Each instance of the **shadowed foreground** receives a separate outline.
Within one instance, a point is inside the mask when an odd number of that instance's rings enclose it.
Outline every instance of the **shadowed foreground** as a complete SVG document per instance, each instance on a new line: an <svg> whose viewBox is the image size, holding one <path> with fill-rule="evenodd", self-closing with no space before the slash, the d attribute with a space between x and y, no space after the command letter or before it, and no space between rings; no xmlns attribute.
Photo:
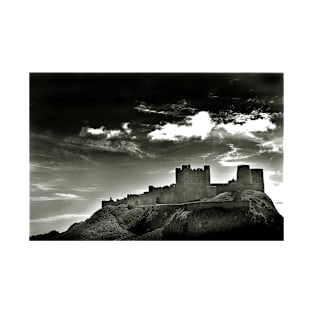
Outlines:
<svg viewBox="0 0 313 313"><path fill-rule="evenodd" d="M68 230L62 233L55 231L45 234L30 237L30 240L283 240L283 217L279 214L270 198L264 193L260 191L246 190L242 191L222 193L211 199L204 199L200 202L166 205L150 205L130 207L126 205L107 205L93 214L90 218L82 222L71 225Z"/></svg>

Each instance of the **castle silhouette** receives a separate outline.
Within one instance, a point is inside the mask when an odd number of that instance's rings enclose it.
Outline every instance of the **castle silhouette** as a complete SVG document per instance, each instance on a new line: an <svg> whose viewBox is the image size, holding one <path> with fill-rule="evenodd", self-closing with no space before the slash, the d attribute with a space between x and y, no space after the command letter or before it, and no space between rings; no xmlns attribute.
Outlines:
<svg viewBox="0 0 313 313"><path fill-rule="evenodd" d="M117 204L139 205L158 204L185 203L183 202L197 201L206 198L212 198L221 193L226 192L246 190L255 190L264 192L264 188L263 169L250 169L250 165L239 165L237 168L237 180L231 180L224 184L211 183L210 166L205 164L203 169L191 169L190 165L182 165L182 168L176 168L176 183L169 186L159 187L149 186L149 190L141 194L128 194L127 197L121 200L117 200ZM102 207L108 204L115 202L111 199L108 201L102 201Z"/></svg>

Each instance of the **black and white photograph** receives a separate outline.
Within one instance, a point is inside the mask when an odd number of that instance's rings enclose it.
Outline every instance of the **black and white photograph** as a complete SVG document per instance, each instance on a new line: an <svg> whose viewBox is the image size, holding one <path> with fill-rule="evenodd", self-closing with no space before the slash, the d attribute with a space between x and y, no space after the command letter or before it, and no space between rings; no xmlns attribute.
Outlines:
<svg viewBox="0 0 313 313"><path fill-rule="evenodd" d="M283 179L283 73L30 73L30 240L283 240L283 217L280 212L283 205L282 189Z"/></svg>
<svg viewBox="0 0 313 313"><path fill-rule="evenodd" d="M169 0L148 1L140 0L100 0L8 1L0 1L1 49L1 205L0 312L65 313L107 312L144 313L266 313L313 312L311 285L313 280L312 227L313 213L310 197L312 193L312 54L312 4L305 0L293 1Z"/></svg>

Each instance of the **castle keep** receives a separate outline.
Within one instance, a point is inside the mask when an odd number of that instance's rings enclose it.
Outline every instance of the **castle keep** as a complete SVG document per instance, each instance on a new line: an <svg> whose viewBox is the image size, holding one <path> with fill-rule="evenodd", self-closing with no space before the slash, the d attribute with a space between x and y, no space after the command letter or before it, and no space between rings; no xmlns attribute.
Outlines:
<svg viewBox="0 0 313 313"><path fill-rule="evenodd" d="M254 190L265 192L264 191L263 169L250 169L249 165L241 165L237 167L237 178L235 181L234 179L225 184L221 184L211 183L210 166L206 164L203 169L191 169L190 165L182 165L182 168L176 168L176 183L169 186L159 187L149 186L148 191L138 195L134 194L129 194L126 198L121 201L130 205L166 204L177 203L181 203L200 200L206 198L211 198L221 193L229 191ZM102 207L106 201L102 201Z"/></svg>
<svg viewBox="0 0 313 313"><path fill-rule="evenodd" d="M204 169L191 169L189 165L183 165L181 169L176 167L176 179L175 198L176 202L185 202L203 198L208 198L216 196L216 187L210 184L210 166L205 164Z"/></svg>

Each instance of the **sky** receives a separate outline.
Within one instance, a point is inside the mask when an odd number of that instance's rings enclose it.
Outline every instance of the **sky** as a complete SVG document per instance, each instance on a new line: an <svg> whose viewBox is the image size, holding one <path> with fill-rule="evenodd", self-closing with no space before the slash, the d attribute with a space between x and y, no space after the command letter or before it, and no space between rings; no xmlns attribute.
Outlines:
<svg viewBox="0 0 313 313"><path fill-rule="evenodd" d="M44 233L52 230L65 231L72 223L86 219L101 206L101 200L124 198L128 194L146 192L149 185L162 186L175 183L175 168L187 163L197 168L207 164L211 165L211 183L224 183L236 177L236 167L241 164L249 164L251 168L264 168L265 191L275 203L283 202L282 194L283 186L283 75L278 73L94 73L30 73L30 235Z"/></svg>

